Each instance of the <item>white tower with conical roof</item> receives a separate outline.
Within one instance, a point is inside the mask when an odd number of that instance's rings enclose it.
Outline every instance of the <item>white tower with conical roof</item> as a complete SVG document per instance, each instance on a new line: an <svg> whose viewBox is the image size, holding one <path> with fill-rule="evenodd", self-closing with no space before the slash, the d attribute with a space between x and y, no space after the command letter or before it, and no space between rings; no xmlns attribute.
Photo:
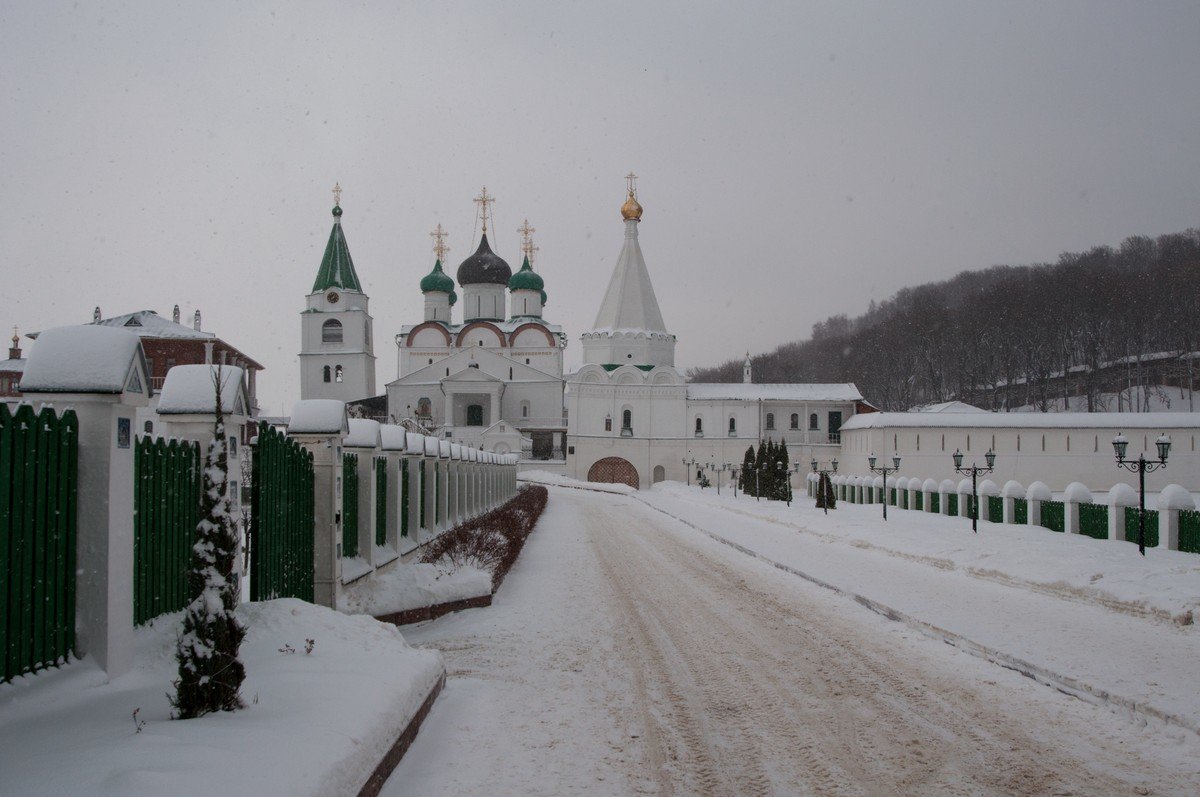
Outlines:
<svg viewBox="0 0 1200 797"><path fill-rule="evenodd" d="M638 229L643 209L636 197L635 174L627 175L628 197L621 210L625 225L625 236L622 248L592 329L582 335L583 357L584 364L609 365L674 366L675 336L667 332L638 240Z"/></svg>
<svg viewBox="0 0 1200 797"><path fill-rule="evenodd" d="M341 224L340 187L335 185L332 229L312 291L306 299L306 308L301 314L301 340L300 362L302 399L325 398L352 401L375 396L375 359L372 340L372 319L368 311L368 301L357 276Z"/></svg>

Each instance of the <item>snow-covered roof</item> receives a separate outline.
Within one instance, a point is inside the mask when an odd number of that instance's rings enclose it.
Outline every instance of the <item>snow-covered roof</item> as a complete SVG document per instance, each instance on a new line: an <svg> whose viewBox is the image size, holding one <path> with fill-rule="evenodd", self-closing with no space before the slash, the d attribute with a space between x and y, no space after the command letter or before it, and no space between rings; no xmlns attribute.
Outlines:
<svg viewBox="0 0 1200 797"><path fill-rule="evenodd" d="M741 400L752 401L763 400L786 401L837 401L848 402L862 400L862 395L854 384L785 383L687 383L686 387L688 400Z"/></svg>
<svg viewBox="0 0 1200 797"><path fill-rule="evenodd" d="M343 445L347 447L364 448L375 448L380 446L380 425L376 420L352 418L348 420L348 431L343 441Z"/></svg>
<svg viewBox="0 0 1200 797"><path fill-rule="evenodd" d="M1075 412L1043 413L1022 412L1018 413L905 413L879 412L858 414L846 421L841 428L843 432L859 429L878 428L1010 428L1073 429L1167 429L1200 428L1200 413L1097 413Z"/></svg>
<svg viewBox="0 0 1200 797"><path fill-rule="evenodd" d="M197 330L162 317L152 310L141 310L133 313L111 317L93 323L93 325L122 328L142 337L209 340L216 338L215 333Z"/></svg>
<svg viewBox="0 0 1200 797"><path fill-rule="evenodd" d="M666 327L659 307L638 240L636 221L627 221L624 242L591 331L618 330L641 330L651 333L666 333Z"/></svg>
<svg viewBox="0 0 1200 797"><path fill-rule="evenodd" d="M960 401L949 401L935 404L921 405L911 408L910 412L935 413L944 413L948 412L957 413L985 413L989 411Z"/></svg>
<svg viewBox="0 0 1200 797"><path fill-rule="evenodd" d="M309 399L299 401L294 405L288 429L289 434L315 434L344 435L349 431L345 403L335 399Z"/></svg>
<svg viewBox="0 0 1200 797"><path fill-rule="evenodd" d="M200 364L188 364L173 366L168 372L162 387L157 410L159 414L213 413L215 401L215 380L220 369L222 412L228 414L241 414L245 412L244 396L238 396L242 391L244 374L242 369L237 367Z"/></svg>
<svg viewBox="0 0 1200 797"><path fill-rule="evenodd" d="M0 372L14 373L19 373L23 372L27 361L23 358L11 358L6 360L0 361Z"/></svg>
<svg viewBox="0 0 1200 797"><path fill-rule="evenodd" d="M20 386L21 392L120 393L125 389L132 364L142 357L140 339L129 331L89 325L53 328L40 333L37 344L28 357Z"/></svg>

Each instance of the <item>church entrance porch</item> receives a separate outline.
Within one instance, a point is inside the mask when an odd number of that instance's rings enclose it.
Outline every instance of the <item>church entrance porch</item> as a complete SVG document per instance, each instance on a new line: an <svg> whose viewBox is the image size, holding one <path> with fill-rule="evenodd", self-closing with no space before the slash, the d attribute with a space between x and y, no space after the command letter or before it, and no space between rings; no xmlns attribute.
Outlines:
<svg viewBox="0 0 1200 797"><path fill-rule="evenodd" d="M606 457L595 462L589 470L587 480L591 482L625 484L636 489L640 489L640 479L636 469L629 461L619 457Z"/></svg>

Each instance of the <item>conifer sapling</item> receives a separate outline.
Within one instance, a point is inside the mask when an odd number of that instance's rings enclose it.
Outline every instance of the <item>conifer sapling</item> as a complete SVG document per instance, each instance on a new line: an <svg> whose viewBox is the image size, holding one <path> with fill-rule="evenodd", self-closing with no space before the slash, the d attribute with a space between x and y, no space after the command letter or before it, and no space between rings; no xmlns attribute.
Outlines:
<svg viewBox="0 0 1200 797"><path fill-rule="evenodd" d="M246 673L237 653L245 632L234 612L238 599L232 575L237 553L238 537L227 491L229 476L227 446L222 403L222 370L219 365L214 368L215 408L214 436L207 450L202 472L201 519L197 525L188 576L190 602L185 610L182 631L177 641L178 678L175 696L170 700L178 719L194 718L215 711L231 711L243 707L239 692Z"/></svg>

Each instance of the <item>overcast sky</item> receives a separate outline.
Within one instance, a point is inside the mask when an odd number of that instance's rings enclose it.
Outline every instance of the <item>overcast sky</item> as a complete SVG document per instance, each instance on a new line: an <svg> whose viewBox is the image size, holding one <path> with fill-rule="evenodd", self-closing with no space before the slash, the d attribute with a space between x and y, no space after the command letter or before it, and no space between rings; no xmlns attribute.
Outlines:
<svg viewBox="0 0 1200 797"><path fill-rule="evenodd" d="M287 412L298 397L299 318L330 230L331 186L340 180L346 235L375 320L379 388L396 377L395 331L423 317L418 281L432 267L429 232L439 221L450 232L450 274L473 249L474 197L484 183L497 198L494 246L516 269L520 261L517 225L529 217L549 298L545 317L568 331L567 365L580 363L579 334L591 325L622 241L623 174L636 170L644 212L640 239L680 366L706 365L808 336L813 323L833 313L856 314L902 287L996 264L1053 261L1060 252L1198 226L1200 217L1200 4L1192 3L440 3L58 3L42 1L0 4L0 263L6 300L0 323L28 331L89 320L96 304L109 316L141 309L203 311L204 326L266 365L258 386L265 413Z"/></svg>

